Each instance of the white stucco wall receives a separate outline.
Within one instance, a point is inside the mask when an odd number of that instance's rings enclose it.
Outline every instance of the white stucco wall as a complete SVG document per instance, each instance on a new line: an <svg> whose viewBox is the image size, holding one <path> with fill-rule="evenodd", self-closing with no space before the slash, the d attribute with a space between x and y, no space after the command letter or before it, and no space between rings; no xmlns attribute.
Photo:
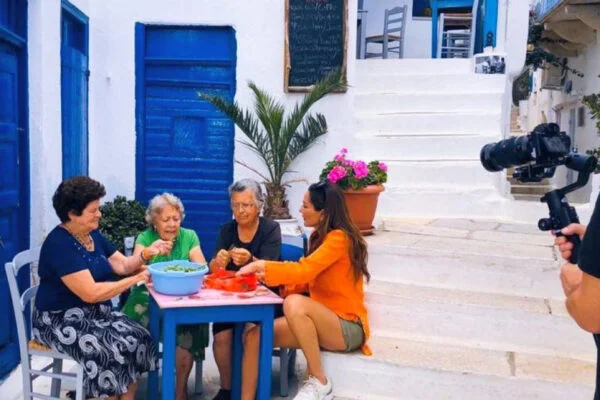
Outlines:
<svg viewBox="0 0 600 400"><path fill-rule="evenodd" d="M407 11L406 22L404 58L431 58L431 18L418 18L414 19L412 16L412 0L364 0L364 9L368 10L367 17L366 35L369 36L383 34L384 20L384 10L407 4ZM370 44L369 48L371 52L378 52L380 51L375 44ZM391 57L398 56L394 52Z"/></svg>
<svg viewBox="0 0 600 400"><path fill-rule="evenodd" d="M135 74L134 29L135 23L186 25L230 25L236 30L237 48L237 87L236 100L243 106L252 106L252 97L246 83L249 79L290 105L301 98L302 94L287 94L283 93L284 0L243 1L231 0L216 2L209 0L133 0L125 2L114 0L101 1L73 0L72 2L89 16L90 37L89 124L89 175L105 184L107 191L106 201L122 194L133 199L135 192ZM61 178L60 45L60 0L31 0L30 5L30 107L32 178L32 244L40 243L44 235L57 221L51 206L51 197ZM300 173L288 175L290 179L304 178L311 182L316 180L323 165L342 147L352 148L352 88L345 94L334 94L323 100L313 109L326 115L330 131L324 139L305 154L291 167ZM356 23L348 22L348 80L351 85L354 78L354 51L356 40ZM308 185L304 183L293 183L288 192L292 214L297 216L302 195ZM258 167L258 159L242 146L236 143L235 157ZM234 178L251 177L259 179L253 173L236 164L234 168ZM356 2L349 1L349 21L356 21ZM236 127L236 139L244 139L243 135Z"/></svg>
<svg viewBox="0 0 600 400"><path fill-rule="evenodd" d="M588 47L584 53L577 57L568 59L568 65L584 73L584 77L580 78L569 73L567 79L571 80L573 84L571 93L567 94L560 91L541 90L542 78L542 70L534 72L534 85L532 93L527 103L527 129L531 130L538 124L542 122L558 122L563 130L568 132L569 110L581 107L581 96L600 92L600 81L597 68L600 62L600 43ZM573 145L577 148L578 152L583 153L600 145L600 137L596 128L596 121L591 119L590 112L586 108L584 126L580 127L575 124L575 141ZM591 192L591 183L584 190L580 190L576 197L576 201L585 201ZM566 183L566 172L564 168L558 172L554 183L560 186Z"/></svg>

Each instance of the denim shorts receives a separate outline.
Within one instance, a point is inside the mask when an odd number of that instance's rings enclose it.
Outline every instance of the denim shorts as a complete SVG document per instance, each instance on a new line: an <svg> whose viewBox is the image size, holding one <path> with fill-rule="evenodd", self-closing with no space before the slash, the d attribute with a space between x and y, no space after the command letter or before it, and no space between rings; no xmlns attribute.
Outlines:
<svg viewBox="0 0 600 400"><path fill-rule="evenodd" d="M351 352L356 350L360 348L364 342L365 336L363 328L361 323L340 318L339 318L344 339L346 347L344 351L347 352Z"/></svg>

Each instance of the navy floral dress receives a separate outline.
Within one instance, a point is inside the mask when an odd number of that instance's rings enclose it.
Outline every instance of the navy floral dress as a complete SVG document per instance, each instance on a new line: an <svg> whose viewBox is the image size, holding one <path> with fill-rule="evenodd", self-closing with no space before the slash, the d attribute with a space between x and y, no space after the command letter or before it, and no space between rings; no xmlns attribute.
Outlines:
<svg viewBox="0 0 600 400"><path fill-rule="evenodd" d="M94 251L88 251L69 233L59 226L49 234L42 247L38 269L40 277L40 283L32 319L32 337L39 342L69 356L84 367L84 386L87 396L100 397L117 396L126 392L128 387L138 379L142 373L155 369L157 362L156 348L148 331L138 323L119 312L113 311L110 302L92 304L86 303L68 289L61 279L65 275L86 269L90 271L96 282L109 281L112 277L112 270L107 259L117 250L97 230L91 233L94 242Z"/></svg>

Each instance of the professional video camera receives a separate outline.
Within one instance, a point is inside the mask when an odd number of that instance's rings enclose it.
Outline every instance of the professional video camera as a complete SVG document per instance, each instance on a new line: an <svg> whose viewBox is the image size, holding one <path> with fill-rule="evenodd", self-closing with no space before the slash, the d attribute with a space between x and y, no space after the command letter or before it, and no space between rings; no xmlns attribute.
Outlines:
<svg viewBox="0 0 600 400"><path fill-rule="evenodd" d="M539 124L529 135L515 137L486 145L481 149L480 156L481 162L485 169L491 172L498 172L505 168L516 167L512 177L522 182L537 182L553 176L557 166L563 165L572 170L579 172L576 182L559 189L553 190L545 194L540 200L548 204L550 217L539 219L538 225L539 229L545 231L552 230L555 235L561 235L560 230L571 223L579 223L578 217L574 208L568 204L565 195L585 185L598 162L595 157L570 152L571 140L565 132L561 132L557 123ZM574 247L570 261L576 264L578 260L578 252L580 240L576 234L567 238L573 243Z"/></svg>

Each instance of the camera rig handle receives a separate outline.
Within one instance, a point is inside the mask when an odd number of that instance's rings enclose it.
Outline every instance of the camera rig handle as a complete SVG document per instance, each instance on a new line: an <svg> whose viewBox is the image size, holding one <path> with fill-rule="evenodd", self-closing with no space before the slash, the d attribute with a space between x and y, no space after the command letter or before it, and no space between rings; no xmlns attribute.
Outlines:
<svg viewBox="0 0 600 400"><path fill-rule="evenodd" d="M551 230L557 236L562 236L561 229L572 223L580 223L575 208L569 205L565 197L569 193L584 186L588 182L590 174L595 170L598 160L594 157L575 153L571 153L565 157L564 165L568 168L579 172L577 180L573 183L562 188L551 191L545 194L540 200L547 203L549 210L550 218L543 218L539 220L538 225L539 229L544 231ZM578 263L579 250L581 242L580 238L576 235L571 235L566 237L574 246L569 261L574 264Z"/></svg>

